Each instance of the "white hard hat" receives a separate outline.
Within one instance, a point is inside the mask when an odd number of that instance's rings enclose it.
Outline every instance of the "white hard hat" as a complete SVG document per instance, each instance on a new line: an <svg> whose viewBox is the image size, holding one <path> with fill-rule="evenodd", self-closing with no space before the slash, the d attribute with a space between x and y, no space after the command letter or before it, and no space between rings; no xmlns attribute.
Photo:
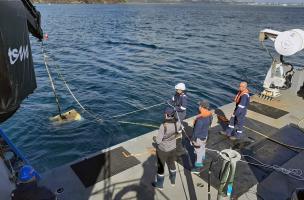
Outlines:
<svg viewBox="0 0 304 200"><path fill-rule="evenodd" d="M185 84L183 83L177 83L179 84L175 85L175 89L177 90L181 90L185 91L186 89Z"/></svg>

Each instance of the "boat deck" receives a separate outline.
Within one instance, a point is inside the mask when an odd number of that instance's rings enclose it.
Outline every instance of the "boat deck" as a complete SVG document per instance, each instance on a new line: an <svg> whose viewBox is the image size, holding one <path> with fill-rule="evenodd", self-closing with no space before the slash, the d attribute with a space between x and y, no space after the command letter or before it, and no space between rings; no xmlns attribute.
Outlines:
<svg viewBox="0 0 304 200"><path fill-rule="evenodd" d="M54 169L42 175L42 184L57 192L59 199L65 200L130 199L208 199L206 176L209 162L217 157L213 152L207 152L206 166L200 176L191 174L189 170L193 157L193 150L186 138L184 142L190 155L182 157L177 166L178 172L175 187L170 186L168 177L166 177L163 190L154 189L151 185L156 173L156 159L153 149L152 137L157 134L156 130L96 153L87 157ZM287 147L266 139L265 135L286 144L304 147L304 131L295 126L304 118L304 100L288 91L282 91L283 95L275 100L270 101L262 99L255 95L251 99L252 104L259 106L256 111L248 110L245 132L252 142L234 143L217 132L222 129L220 120L215 116L209 136L207 147L222 150L226 148L233 148L244 154L250 155L268 164L297 168L304 170L304 166L300 164L304 156L302 149L295 149ZM292 190L299 186L299 182L286 175L267 169L251 166L246 163L238 162L234 188L234 196L241 200L256 199L260 196L265 199L285 200ZM221 167L220 163L215 163L212 169L211 192L211 199L217 199L218 172ZM234 108L234 104L232 103L217 109L215 113L229 117ZM191 126L193 118L185 119L187 134L191 135ZM262 114L267 108L262 105L270 106L274 113L272 117ZM273 187L265 187L274 181L284 181L277 189ZM284 190L289 187L288 191ZM253 161L245 159L249 162ZM282 191L285 195L281 195ZM267 196L270 192L271 196Z"/></svg>

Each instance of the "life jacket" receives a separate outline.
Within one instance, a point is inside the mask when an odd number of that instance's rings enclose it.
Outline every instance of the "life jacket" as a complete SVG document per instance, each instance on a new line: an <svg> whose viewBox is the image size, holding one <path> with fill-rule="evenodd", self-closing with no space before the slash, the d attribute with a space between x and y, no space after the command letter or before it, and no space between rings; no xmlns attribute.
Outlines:
<svg viewBox="0 0 304 200"><path fill-rule="evenodd" d="M238 106L239 102L240 103L241 96L243 96L245 94L249 94L249 90L247 89L245 89L245 90L241 92L241 91L238 92L234 99L234 100Z"/></svg>
<svg viewBox="0 0 304 200"><path fill-rule="evenodd" d="M203 140L207 139L208 135L208 130L211 125L212 121L212 112L207 109L203 108L200 108L200 113L196 118L194 122L193 132L192 139L194 141L196 141L197 138L199 138L202 140Z"/></svg>
<svg viewBox="0 0 304 200"><path fill-rule="evenodd" d="M203 108L200 108L200 113L196 118L194 122L194 126L195 124L197 119L202 118L204 118L212 116L212 112L207 109Z"/></svg>

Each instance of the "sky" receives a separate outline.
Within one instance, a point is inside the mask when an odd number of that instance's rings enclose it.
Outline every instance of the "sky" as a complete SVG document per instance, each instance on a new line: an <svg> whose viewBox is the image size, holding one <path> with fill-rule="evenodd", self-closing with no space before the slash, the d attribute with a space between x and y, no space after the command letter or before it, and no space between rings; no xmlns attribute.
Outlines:
<svg viewBox="0 0 304 200"><path fill-rule="evenodd" d="M282 3L304 3L304 0L257 0L255 1L260 3L261 2L267 2Z"/></svg>

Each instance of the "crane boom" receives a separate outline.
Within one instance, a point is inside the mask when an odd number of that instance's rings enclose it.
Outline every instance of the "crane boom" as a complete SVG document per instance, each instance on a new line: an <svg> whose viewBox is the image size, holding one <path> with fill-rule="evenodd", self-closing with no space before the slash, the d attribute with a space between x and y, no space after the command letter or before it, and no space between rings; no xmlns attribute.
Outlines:
<svg viewBox="0 0 304 200"><path fill-rule="evenodd" d="M41 40L43 37L43 33L41 26L40 14L29 0L1 0L0 3L0 122L3 122L14 114L20 106L21 102L36 89L36 80L33 63L29 36L29 32L31 32L33 36Z"/></svg>
<svg viewBox="0 0 304 200"><path fill-rule="evenodd" d="M35 38L42 39L43 37L43 32L41 26L41 17L40 13L29 0L22 0L23 6L24 4L26 14L27 22L29 30Z"/></svg>

